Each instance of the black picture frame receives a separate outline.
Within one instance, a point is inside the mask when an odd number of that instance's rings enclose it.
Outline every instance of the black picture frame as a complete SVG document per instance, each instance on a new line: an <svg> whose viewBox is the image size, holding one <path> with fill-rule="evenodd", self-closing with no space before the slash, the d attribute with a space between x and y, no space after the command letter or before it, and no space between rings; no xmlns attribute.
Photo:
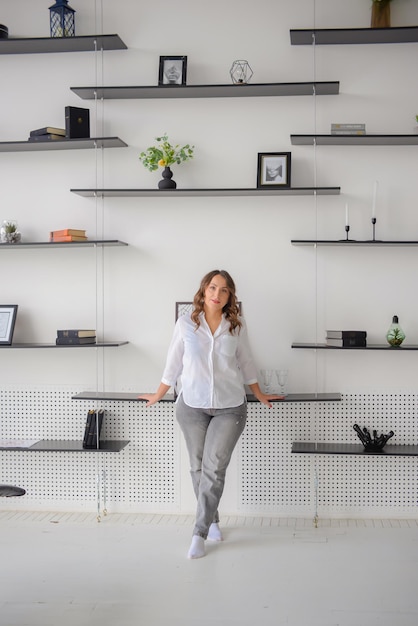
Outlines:
<svg viewBox="0 0 418 626"><path fill-rule="evenodd" d="M18 307L18 305L0 305L0 345L12 345L13 336L14 330Z"/></svg>
<svg viewBox="0 0 418 626"><path fill-rule="evenodd" d="M191 314L193 310L193 302L186 302L182 301L180 302L176 302L175 305L175 321L177 322L178 319L183 315L187 314Z"/></svg>
<svg viewBox="0 0 418 626"><path fill-rule="evenodd" d="M177 86L186 84L187 68L187 56L160 56L158 84L160 86Z"/></svg>
<svg viewBox="0 0 418 626"><path fill-rule="evenodd" d="M257 181L257 188L289 188L291 184L291 152L264 152L258 154Z"/></svg>

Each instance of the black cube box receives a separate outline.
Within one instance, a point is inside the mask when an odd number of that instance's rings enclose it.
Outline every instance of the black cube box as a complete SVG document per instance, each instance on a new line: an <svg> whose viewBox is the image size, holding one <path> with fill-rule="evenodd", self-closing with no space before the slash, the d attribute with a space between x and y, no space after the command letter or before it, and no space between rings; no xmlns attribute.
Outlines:
<svg viewBox="0 0 418 626"><path fill-rule="evenodd" d="M70 139L77 138L90 138L90 120L89 118L90 110L82 108L70 106L66 106L65 109L65 136Z"/></svg>

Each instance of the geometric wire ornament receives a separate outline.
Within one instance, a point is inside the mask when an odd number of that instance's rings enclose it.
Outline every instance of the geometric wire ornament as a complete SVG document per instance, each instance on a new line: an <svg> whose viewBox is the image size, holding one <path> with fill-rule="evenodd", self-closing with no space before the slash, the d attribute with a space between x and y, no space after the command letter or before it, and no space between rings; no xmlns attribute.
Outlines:
<svg viewBox="0 0 418 626"><path fill-rule="evenodd" d="M248 83L253 75L253 72L247 60L235 60L230 69L230 74L233 84L244 84Z"/></svg>

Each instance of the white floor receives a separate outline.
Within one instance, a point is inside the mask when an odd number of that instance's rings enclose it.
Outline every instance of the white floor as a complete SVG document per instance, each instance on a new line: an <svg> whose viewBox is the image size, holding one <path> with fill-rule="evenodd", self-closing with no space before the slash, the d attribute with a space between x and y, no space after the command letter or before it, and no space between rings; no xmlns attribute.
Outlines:
<svg viewBox="0 0 418 626"><path fill-rule="evenodd" d="M0 626L224 626L418 626L418 520L320 520L316 529L311 520L264 518L226 518L222 520L225 538L222 543L207 543L207 556L191 561L186 558L191 536L192 518L156 515L114 514L105 516L99 524L94 515L77 513L0 512Z"/></svg>

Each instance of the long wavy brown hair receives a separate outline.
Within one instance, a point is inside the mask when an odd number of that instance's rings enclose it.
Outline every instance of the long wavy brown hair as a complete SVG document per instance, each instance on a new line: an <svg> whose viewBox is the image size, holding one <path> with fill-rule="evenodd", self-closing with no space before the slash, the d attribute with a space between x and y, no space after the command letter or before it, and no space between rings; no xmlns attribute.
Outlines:
<svg viewBox="0 0 418 626"><path fill-rule="evenodd" d="M227 287L229 291L229 298L227 303L223 308L223 313L230 324L229 332L233 334L236 329L240 330L242 323L239 318L240 311L236 294L236 289L234 281L228 272L224 270L220 270L216 269L209 272L202 278L200 286L194 297L193 303L194 309L191 315L192 320L196 325L197 329L200 325L199 315L204 309L204 297L205 291L215 276L220 275L225 279Z"/></svg>

